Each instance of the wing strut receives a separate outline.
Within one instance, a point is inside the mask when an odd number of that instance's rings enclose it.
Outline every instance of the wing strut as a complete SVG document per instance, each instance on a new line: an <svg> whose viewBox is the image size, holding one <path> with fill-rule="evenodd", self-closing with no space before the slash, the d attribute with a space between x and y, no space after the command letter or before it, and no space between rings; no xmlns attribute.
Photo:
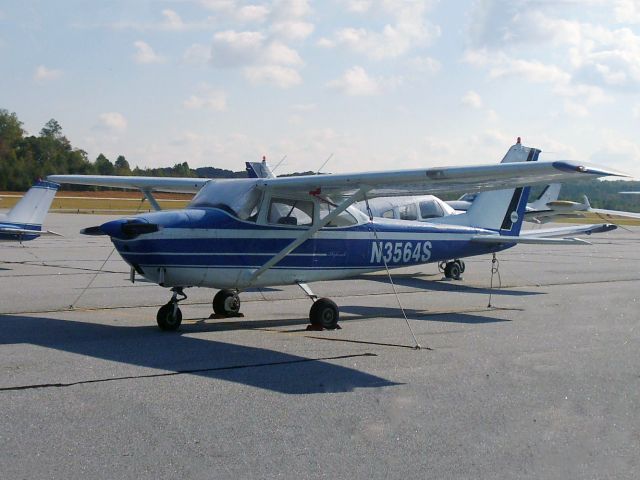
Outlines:
<svg viewBox="0 0 640 480"><path fill-rule="evenodd" d="M340 214L346 210L350 206L361 198L370 188L363 186L339 204L334 210L313 226L289 244L252 274L248 280L247 285L249 287L263 274L303 243L314 235L318 231L336 218Z"/></svg>
<svg viewBox="0 0 640 480"><path fill-rule="evenodd" d="M152 190L148 188L142 188L140 189L144 196L150 204L155 211L160 211L161 209L160 205L158 203L152 193Z"/></svg>

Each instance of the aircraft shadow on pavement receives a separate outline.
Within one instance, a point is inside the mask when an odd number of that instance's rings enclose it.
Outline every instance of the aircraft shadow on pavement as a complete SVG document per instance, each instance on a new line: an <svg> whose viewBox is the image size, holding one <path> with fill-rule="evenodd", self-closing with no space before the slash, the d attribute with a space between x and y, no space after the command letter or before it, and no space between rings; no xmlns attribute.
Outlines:
<svg viewBox="0 0 640 480"><path fill-rule="evenodd" d="M379 388L399 384L380 377L331 363L341 356L314 359L266 349L190 337L177 332L161 332L156 326L126 327L39 317L0 315L0 344L31 344L86 356L148 368L220 379L286 394L297 394L350 392L357 388ZM127 372L125 378L148 375L150 371L142 371L138 375ZM352 356L361 356L363 361L367 357L359 351ZM47 379L48 382L55 383L57 379ZM80 382L95 379L79 379Z"/></svg>
<svg viewBox="0 0 640 480"><path fill-rule="evenodd" d="M430 313L424 310L405 309L404 310L408 318L412 320L475 324L505 322L509 322L510 320L481 315L475 313L471 314L464 312L438 312ZM341 312L359 315L359 318L365 317L366 318L385 317L398 318L402 317L402 313L399 307L359 306L344 306L340 308Z"/></svg>
<svg viewBox="0 0 640 480"><path fill-rule="evenodd" d="M476 287L464 284L459 281L451 281L431 280L412 275L392 275L394 284L401 286L415 288L427 291L466 293L489 295L518 296L524 296L543 295L544 292L513 290L502 289L497 287L491 289L487 287ZM388 284L390 279L385 275L365 275L357 277L358 279L375 281Z"/></svg>

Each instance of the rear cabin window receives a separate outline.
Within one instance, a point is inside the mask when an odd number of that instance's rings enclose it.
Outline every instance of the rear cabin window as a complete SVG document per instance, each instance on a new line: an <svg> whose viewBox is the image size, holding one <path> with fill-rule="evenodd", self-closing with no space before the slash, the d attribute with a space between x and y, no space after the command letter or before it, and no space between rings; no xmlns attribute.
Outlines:
<svg viewBox="0 0 640 480"><path fill-rule="evenodd" d="M417 208L415 204L411 203L412 204L403 205L399 207L399 215L401 220L417 220Z"/></svg>
<svg viewBox="0 0 640 480"><path fill-rule="evenodd" d="M357 220L352 214L345 210L342 212L328 224L324 227L344 227L353 225L357 224ZM325 217L335 209L335 205L325 201L321 201L319 205L319 216L321 220Z"/></svg>
<svg viewBox="0 0 640 480"><path fill-rule="evenodd" d="M296 200L281 198L272 198L269 207L268 223L273 224L299 226L310 226L313 222L313 210L314 206L313 202L301 200Z"/></svg>
<svg viewBox="0 0 640 480"><path fill-rule="evenodd" d="M435 201L430 200L420 202L420 214L422 219L438 218L444 216L444 212L440 204Z"/></svg>

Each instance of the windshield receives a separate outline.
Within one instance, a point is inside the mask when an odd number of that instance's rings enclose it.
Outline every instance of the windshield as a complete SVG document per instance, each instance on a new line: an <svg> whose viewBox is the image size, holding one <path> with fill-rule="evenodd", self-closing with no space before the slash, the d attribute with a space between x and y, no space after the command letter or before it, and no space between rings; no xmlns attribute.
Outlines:
<svg viewBox="0 0 640 480"><path fill-rule="evenodd" d="M250 179L236 179L232 180L211 180L198 192L187 208L220 208L237 217L244 220L255 220L255 216L261 196L261 192L257 187L258 180Z"/></svg>

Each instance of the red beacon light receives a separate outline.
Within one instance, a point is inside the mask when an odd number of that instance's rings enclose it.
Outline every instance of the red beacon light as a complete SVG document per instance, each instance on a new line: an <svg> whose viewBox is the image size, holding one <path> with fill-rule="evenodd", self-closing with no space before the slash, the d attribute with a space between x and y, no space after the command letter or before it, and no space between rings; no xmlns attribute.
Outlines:
<svg viewBox="0 0 640 480"><path fill-rule="evenodd" d="M521 137L517 137L517 141L516 142L517 144L521 144Z"/></svg>

